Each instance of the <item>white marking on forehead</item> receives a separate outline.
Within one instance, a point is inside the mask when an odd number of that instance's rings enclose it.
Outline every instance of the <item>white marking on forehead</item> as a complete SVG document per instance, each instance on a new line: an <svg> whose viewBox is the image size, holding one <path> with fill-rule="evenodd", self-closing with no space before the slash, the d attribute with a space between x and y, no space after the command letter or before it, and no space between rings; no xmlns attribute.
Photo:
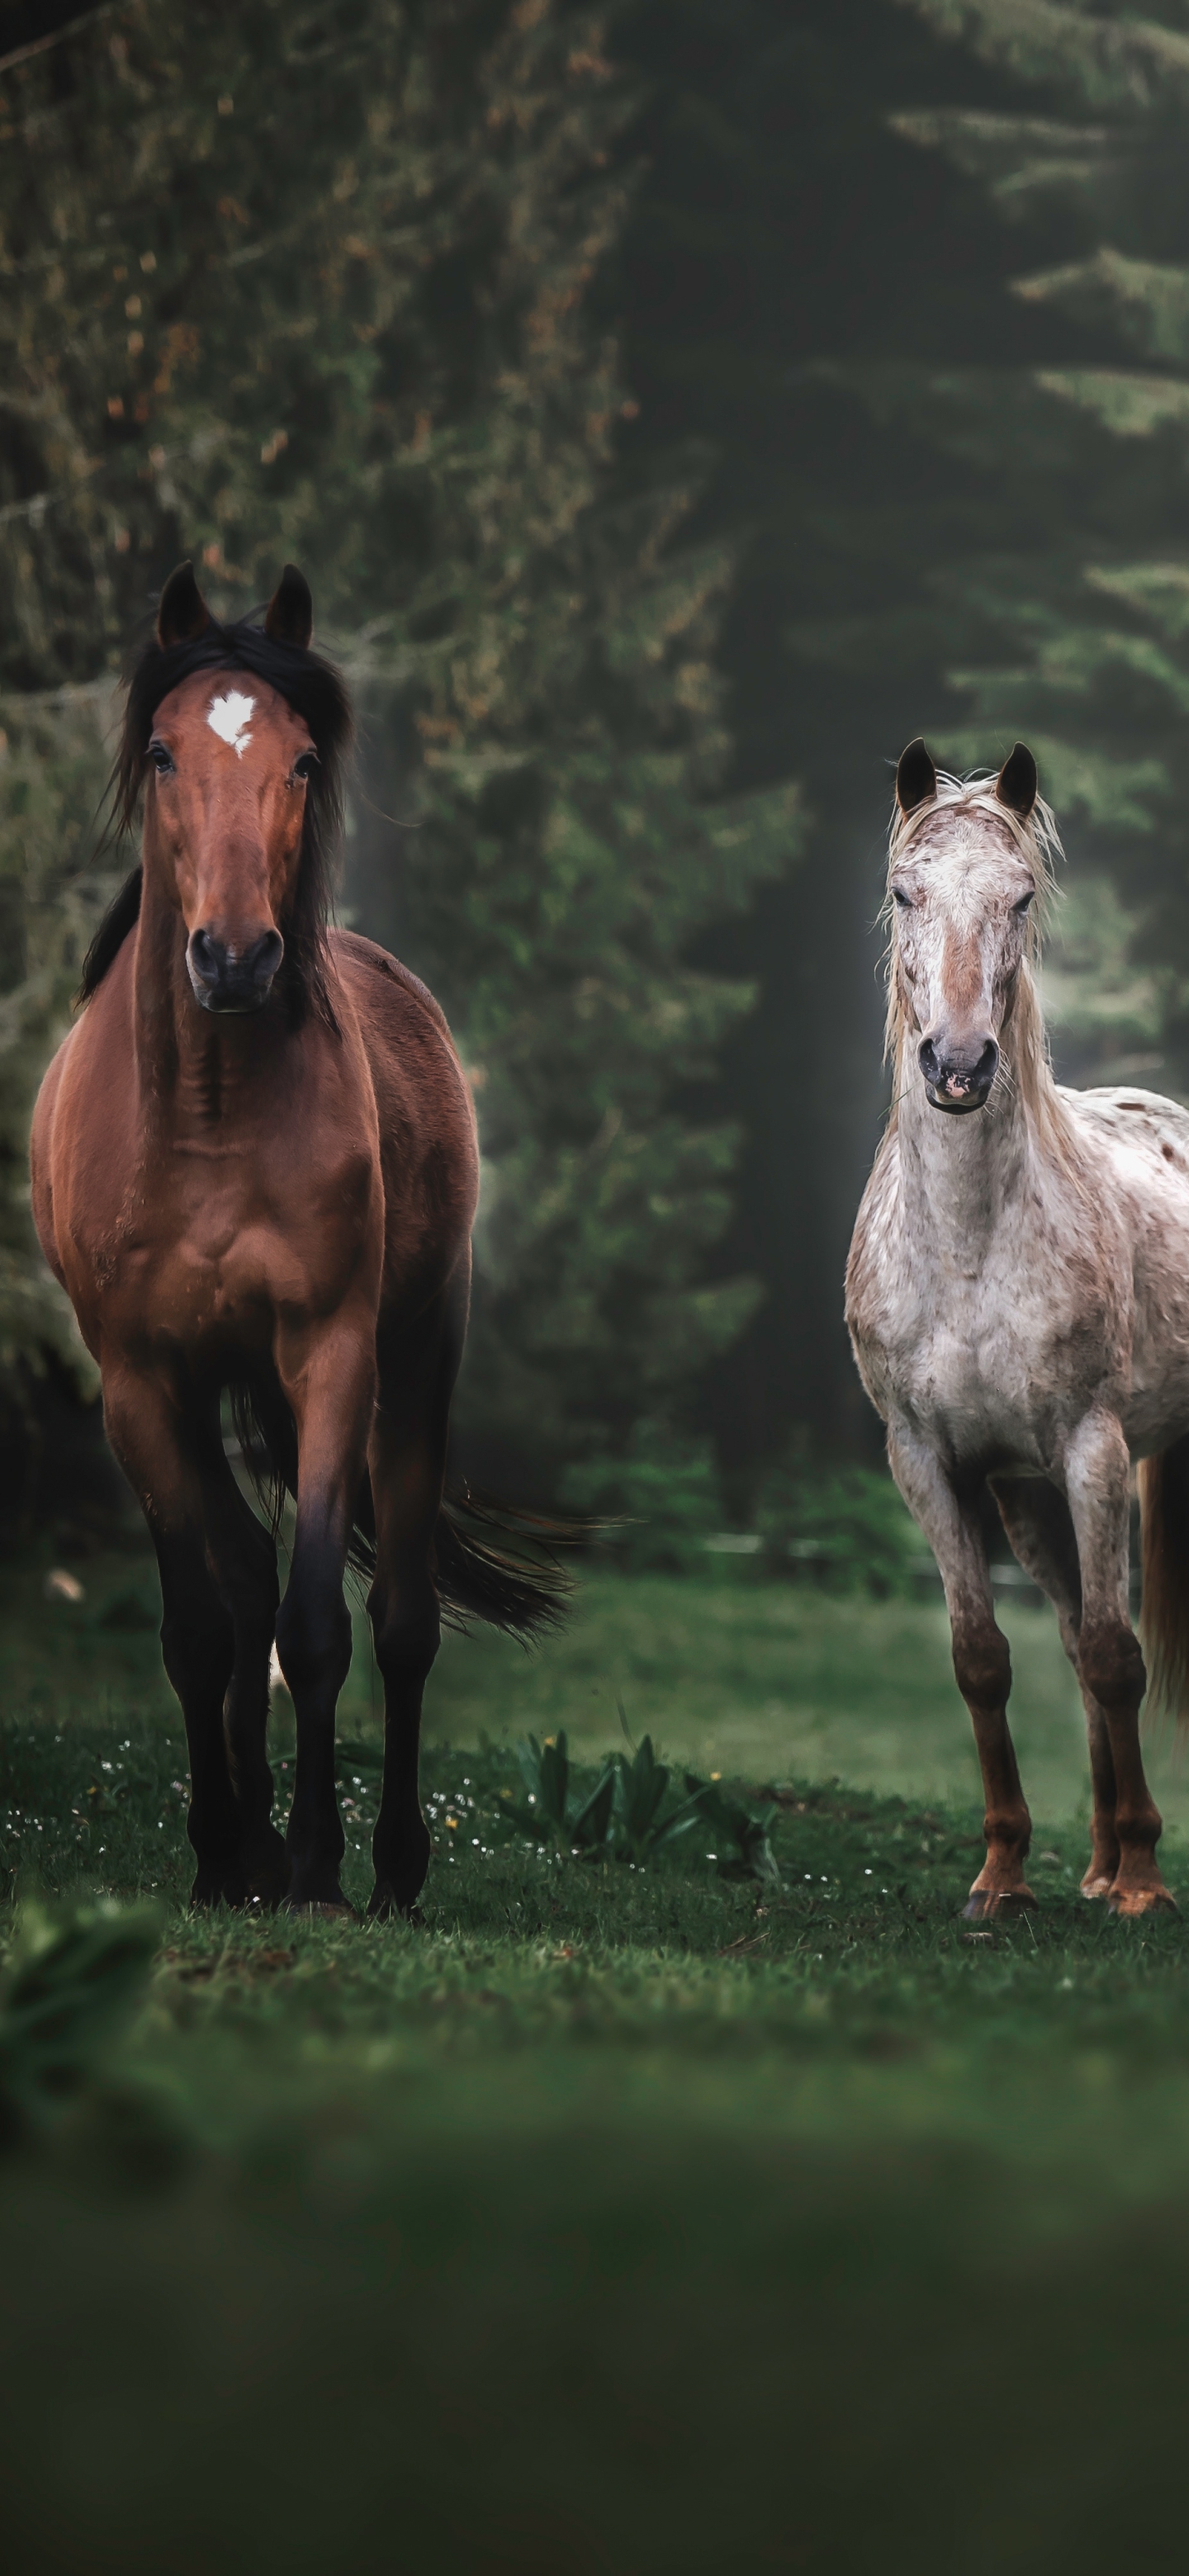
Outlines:
<svg viewBox="0 0 1189 2576"><path fill-rule="evenodd" d="M209 708L207 720L210 728L233 749L240 758L252 738L248 728L255 704L255 698L232 690L226 695L213 699Z"/></svg>

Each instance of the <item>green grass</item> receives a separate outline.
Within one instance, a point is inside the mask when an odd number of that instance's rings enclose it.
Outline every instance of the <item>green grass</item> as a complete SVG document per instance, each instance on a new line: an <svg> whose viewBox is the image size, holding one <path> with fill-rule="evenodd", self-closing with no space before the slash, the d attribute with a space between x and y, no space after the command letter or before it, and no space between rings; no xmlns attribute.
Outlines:
<svg viewBox="0 0 1189 2576"><path fill-rule="evenodd" d="M977 1809L936 1613L846 1604L741 1584L602 1581L586 1588L570 1633L531 1662L490 1641L451 1641L438 1669L426 1770L438 1848L422 1929L188 1917L182 1743L148 1631L101 1625L127 1569L95 1567L73 1627L27 1575L9 1577L10 1684L0 1838L20 1903L148 1896L161 1910L160 1950L132 2022L75 2089L50 2095L0 2169L0 2342L7 2391L0 2450L7 2561L16 2571L384 2568L717 2571L725 2565L989 2576L1007 2553L1026 2576L1183 2562L1183 2310L1189 2287L1189 1981L1182 1923L1125 1926L1080 1903L1079 1736L1042 1616L1012 1617L1036 1836L1037 1916L974 1938L956 1916L979 1853ZM774 1838L784 1889L724 1878L699 1844L648 1870L547 1858L500 1825L514 1735L564 1726L588 1769L618 1738L617 1695L637 1732L751 1785L788 1783ZM364 1894L376 1741L365 1669L345 1705L350 1887Z"/></svg>
<svg viewBox="0 0 1189 2576"><path fill-rule="evenodd" d="M490 1632L445 1637L427 1696L426 1742L463 1745L567 1729L572 1747L594 1758L620 1739L619 1700L637 1736L649 1730L696 1767L753 1779L839 1780L866 1789L975 1806L981 1794L970 1726L952 1679L948 1624L942 1605L830 1598L807 1587L766 1584L712 1560L699 1581L605 1575L583 1582L565 1629L532 1657ZM78 1607L42 1598L42 1568L24 1564L0 1577L6 1703L70 1723L79 1707L173 1719L176 1708L160 1667L155 1577L150 1566L126 1557L94 1560L80 1568L88 1595ZM1011 1641L1015 1673L1011 1717L1027 1795L1041 1825L1088 1814L1088 1777L1081 1703L1049 1611L1008 1601L997 1612ZM354 1735L378 1728L382 1700L365 1619L357 1606L355 1658L341 1702L342 1725ZM1189 1825L1189 1768L1167 1732L1146 1747L1149 1771L1172 1840Z"/></svg>

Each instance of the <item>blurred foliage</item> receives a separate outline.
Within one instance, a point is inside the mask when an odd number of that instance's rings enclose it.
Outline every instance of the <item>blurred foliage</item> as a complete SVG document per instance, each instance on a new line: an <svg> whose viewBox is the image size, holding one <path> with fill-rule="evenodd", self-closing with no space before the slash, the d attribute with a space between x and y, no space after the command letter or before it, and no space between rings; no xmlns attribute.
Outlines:
<svg viewBox="0 0 1189 2576"><path fill-rule="evenodd" d="M1065 1080L1095 1084L1143 1080L1158 1088L1166 1072L1163 1035L1168 974L1153 964L1138 963L1132 953L1137 927L1112 875L1071 876L1058 910L1041 977L1044 1013Z"/></svg>
<svg viewBox="0 0 1189 2576"><path fill-rule="evenodd" d="M90 815L102 763L73 767L80 693L95 692L177 557L192 551L217 610L267 594L286 555L312 576L323 641L340 654L367 712L350 900L359 925L392 936L450 1010L479 1096L487 1161L475 1340L463 1404L471 1442L550 1472L563 1453L622 1438L644 1408L670 1412L747 1313L755 1291L738 1276L706 1284L706 1255L728 1216L734 1130L689 1104L751 987L688 960L693 934L787 864L797 836L790 793L732 798L714 640L731 569L728 549L688 539L696 468L629 500L614 486L614 435L633 405L590 294L626 211L626 179L615 157L631 98L607 61L598 15L572 6L366 0L335 10L254 0L235 12L141 0L97 13L3 75L0 204L5 402L0 418L0 687L10 734L43 720L37 794L10 877L34 913L76 882L58 814ZM29 1049L3 1096L14 1130L74 977L78 940L67 926L36 1004L19 998ZM10 1260L14 1344L36 1342L47 1292L16 1218ZM368 784L381 786L402 829L385 826Z"/></svg>
<svg viewBox="0 0 1189 2576"><path fill-rule="evenodd" d="M654 1421L646 1420L635 1425L625 1449L619 1455L606 1451L568 1465L561 1480L561 1497L566 1507L599 1524L598 1543L614 1552L615 1560L633 1572L687 1572L702 1558L706 1540L721 1527L724 1515L720 1484L710 1444L671 1433Z"/></svg>
<svg viewBox="0 0 1189 2576"><path fill-rule="evenodd" d="M67 1000L112 880L87 868L90 829L105 773L102 726L108 689L63 692L54 700L4 698L7 729L0 737L0 1384L20 1388L16 1364L22 1355L36 1366L51 1351L93 1382L93 1373L69 1311L31 1248L28 1208L28 1117L47 1054L64 1031Z"/></svg>
<svg viewBox="0 0 1189 2576"><path fill-rule="evenodd" d="M106 2062L143 2001L162 1920L153 1907L122 1908L111 1902L83 1902L52 1913L36 1905L24 1909L14 1950L0 1985L0 2144L42 2126L57 2115Z"/></svg>
<svg viewBox="0 0 1189 2576"><path fill-rule="evenodd" d="M760 1487L755 1522L773 1564L817 1578L828 1590L866 1592L876 1598L911 1598L918 1587L916 1577L932 1565L926 1545L889 1474L861 1468L832 1469L811 1459L807 1444L798 1443L785 1464L770 1471Z"/></svg>

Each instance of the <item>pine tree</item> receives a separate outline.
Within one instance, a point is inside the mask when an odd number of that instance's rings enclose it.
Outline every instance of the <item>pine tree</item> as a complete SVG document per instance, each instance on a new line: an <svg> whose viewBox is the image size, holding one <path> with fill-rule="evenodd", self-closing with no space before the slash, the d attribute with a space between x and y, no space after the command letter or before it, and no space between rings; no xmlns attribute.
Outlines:
<svg viewBox="0 0 1189 2576"><path fill-rule="evenodd" d="M697 441L709 461L695 532L738 551L739 564L720 646L738 790L801 779L807 816L803 864L716 937L716 960L761 983L760 1004L725 1049L727 1094L746 1130L732 1231L720 1257L762 1275L770 1293L708 1381L708 1410L746 1506L756 1463L781 1451L799 1423L834 1452L878 1437L847 1348L839 1286L856 1205L883 1118L877 916L893 762L921 724L954 737L970 712L949 676L986 654L994 633L979 603L987 563L1017 543L1046 545L1055 519L1038 528L1023 460L1011 486L959 442L940 452L930 430L939 392L958 374L983 387L962 425L993 440L987 409L1009 369L1015 382L1045 345L1036 312L1005 291L1014 261L1047 257L1051 234L1029 218L1009 236L976 180L897 131L896 109L974 105L995 115L1015 106L1017 85L888 0L842 0L790 10L787 0L635 0L615 18L616 45L638 71L645 102L627 143L646 163L612 269L613 295L639 415L626 432L626 465L646 491ZM985 728L972 756L986 759L996 744Z"/></svg>
<svg viewBox="0 0 1189 2576"><path fill-rule="evenodd" d="M387 837L363 795L348 897L360 925L390 935L443 996L478 1088L488 1166L469 1407L473 1441L547 1466L573 1448L622 1441L641 1410L672 1415L710 1353L735 1330L752 1291L737 1279L706 1286L704 1253L723 1224L735 1139L721 1121L692 1115L687 1086L711 1074L716 1045L750 1000L745 985L687 963L691 937L787 862L796 832L788 795L732 802L712 644L730 566L723 547L683 545L691 478L626 504L615 497L616 424L632 404L590 299L626 205L614 154L628 105L593 15L543 0L317 7L248 0L235 12L141 0L84 24L4 78L0 212L7 400L0 422L0 678L12 732L24 727L37 802L10 874L26 924L26 982L42 969L27 925L62 901L28 1049L5 1087L10 1128L19 1128L31 1065L63 1008L87 911L76 828L99 783L92 704L174 560L193 551L217 610L267 593L285 556L301 561L314 582L322 639L339 651L367 708L369 778L408 829ZM21 1220L12 1226L13 1295L38 1277Z"/></svg>
<svg viewBox="0 0 1189 2576"><path fill-rule="evenodd" d="M1004 0L913 0L921 16L1036 92L1041 113L971 108L902 116L900 129L919 146L943 153L982 184L1007 226L1025 214L1049 231L1053 256L1017 271L1012 291L1050 341L1037 364L995 384L959 370L945 386L889 388L892 409L906 392L919 428L931 440L972 450L1010 525L1032 542L948 567L946 595L966 601L969 650L955 678L970 715L949 737L957 759L1009 726L1034 736L1051 792L1115 882L1127 910L1113 912L1113 935L1147 971L1132 983L1132 1033L1155 1050L1134 1066L1171 1088L1189 1089L1189 878L1184 820L1189 789L1185 718L1189 703L1189 211L1189 41L1180 7L1139 20L1067 5L1023 10ZM1116 959L1100 958L1099 1065L1114 1053L1126 987Z"/></svg>

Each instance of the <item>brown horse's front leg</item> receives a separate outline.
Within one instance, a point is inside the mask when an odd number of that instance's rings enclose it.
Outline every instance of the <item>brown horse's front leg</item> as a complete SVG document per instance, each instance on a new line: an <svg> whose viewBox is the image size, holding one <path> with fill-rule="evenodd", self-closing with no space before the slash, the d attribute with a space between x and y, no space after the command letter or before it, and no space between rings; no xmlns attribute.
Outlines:
<svg viewBox="0 0 1189 2576"><path fill-rule="evenodd" d="M351 1661L351 1622L342 1591L351 1522L362 1482L375 1393L374 1327L368 1320L351 1326L339 1318L316 1334L286 1336L277 1354L282 1384L296 1420L298 1435L298 1495L296 1529L289 1580L276 1623L277 1653L294 1705L297 1741L294 1794L286 1836L290 1869L288 1904L349 1910L339 1879L345 1840L335 1789L335 1718L337 1699Z"/></svg>
<svg viewBox="0 0 1189 2576"><path fill-rule="evenodd" d="M909 1425L893 1424L889 1432L889 1459L903 1495L933 1549L944 1584L951 1623L955 1676L972 1720L984 1787L986 1862L973 1883L964 1913L969 1919L1037 1905L1024 1873L1032 1823L1022 1790L1006 1714L1012 1679L1009 1648L995 1621L988 1562L974 1494L959 1496L934 1452Z"/></svg>
<svg viewBox="0 0 1189 2576"><path fill-rule="evenodd" d="M1083 1609L1078 1641L1078 1670L1088 1710L1093 1707L1101 1718L1098 1744L1091 1735L1092 1761L1097 1753L1096 1779L1109 1768L1113 1784L1114 1878L1107 1889L1083 1882L1085 1893L1104 1894L1111 1910L1125 1916L1176 1910L1155 1858L1163 1822L1146 1783L1139 1741L1139 1712L1146 1681L1142 1655L1129 1618L1129 1455L1120 1423L1106 1412L1089 1415L1069 1442L1065 1460L1068 1500L1078 1546Z"/></svg>
<svg viewBox="0 0 1189 2576"><path fill-rule="evenodd" d="M382 1917L412 1914L429 1868L430 1840L419 1799L419 1740L424 1687L439 1648L441 1621L433 1568L433 1551L443 1494L450 1400L465 1332L466 1275L415 1333L393 1333L381 1340L379 1397L369 1453L377 1535L376 1574L368 1604L385 1695L385 1754L382 1798L373 1838L375 1883L368 1911Z"/></svg>
<svg viewBox="0 0 1189 2576"><path fill-rule="evenodd" d="M110 1443L143 1509L156 1550L163 1598L162 1649L166 1671L182 1707L189 1753L191 1792L187 1829L197 1865L191 1901L212 1904L224 1897L237 1850L238 1823L223 1733L223 1702L234 1664L234 1624L207 1564L198 1439L172 1388L154 1376L109 1364L103 1372L104 1418Z"/></svg>
<svg viewBox="0 0 1189 2576"><path fill-rule="evenodd" d="M278 1602L276 1546L236 1486L224 1453L216 1419L203 1464L203 1500L208 1554L234 1626L234 1665L223 1703L223 1734L236 1817L237 1847L223 1889L230 1903L273 1906L287 1894L289 1867L284 1843L272 1821L274 1784L267 1757L270 1661Z"/></svg>

